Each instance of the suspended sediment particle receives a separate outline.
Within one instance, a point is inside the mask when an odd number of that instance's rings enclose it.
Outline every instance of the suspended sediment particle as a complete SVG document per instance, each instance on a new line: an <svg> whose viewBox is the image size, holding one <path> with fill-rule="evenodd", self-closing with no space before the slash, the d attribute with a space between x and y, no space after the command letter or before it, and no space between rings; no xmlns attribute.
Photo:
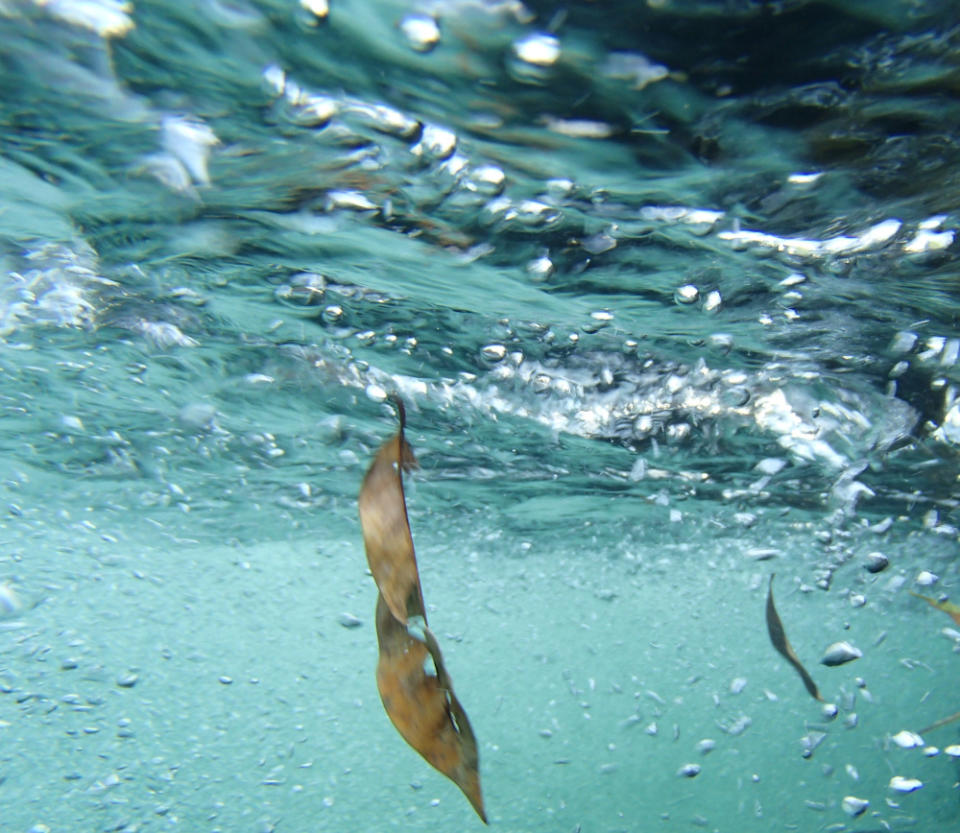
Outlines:
<svg viewBox="0 0 960 833"><path fill-rule="evenodd" d="M766 610L766 618L769 636L774 647L793 667L801 678L809 694L815 699L819 701L823 700L815 683L796 655L786 636L782 623L775 606L772 587L775 574L771 574L769 582Z"/></svg>
<svg viewBox="0 0 960 833"><path fill-rule="evenodd" d="M385 711L398 732L429 764L449 778L459 787L483 821L487 823L480 784L478 746L465 711L456 696L436 638L429 630L406 508L402 476L417 465L415 455L404 437L405 413L402 402L395 398L400 424L398 432L380 447L364 479L358 502L368 564L379 591L376 610L376 627L379 649L376 682Z"/></svg>

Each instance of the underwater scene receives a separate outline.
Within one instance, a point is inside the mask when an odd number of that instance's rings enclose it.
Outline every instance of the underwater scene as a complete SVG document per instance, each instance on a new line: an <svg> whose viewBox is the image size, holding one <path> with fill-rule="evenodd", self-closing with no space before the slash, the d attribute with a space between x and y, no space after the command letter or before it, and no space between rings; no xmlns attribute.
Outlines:
<svg viewBox="0 0 960 833"><path fill-rule="evenodd" d="M497 829L511 833L947 833L960 827L960 7L953 0L0 0L0 833L366 833Z"/></svg>

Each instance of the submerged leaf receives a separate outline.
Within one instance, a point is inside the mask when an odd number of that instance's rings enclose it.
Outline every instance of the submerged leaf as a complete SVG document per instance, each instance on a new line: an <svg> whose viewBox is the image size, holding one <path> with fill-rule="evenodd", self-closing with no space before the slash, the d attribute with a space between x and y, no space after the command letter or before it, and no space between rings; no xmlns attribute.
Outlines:
<svg viewBox="0 0 960 833"><path fill-rule="evenodd" d="M944 612L952 618L954 622L960 625L960 606L949 602L942 602L927 596L910 591L911 595L923 600L935 608Z"/></svg>
<svg viewBox="0 0 960 833"><path fill-rule="evenodd" d="M399 432L381 446L364 478L358 503L368 563L379 590L376 614L376 627L379 646L377 685L386 713L403 738L430 764L453 781L464 793L482 820L487 823L481 792L477 743L466 714L455 695L436 639L428 628L412 538L407 517L401 473L417 466L414 454L404 437L405 414L402 402L396 400L400 422ZM429 674L426 666L432 661L434 672Z"/></svg>
<svg viewBox="0 0 960 833"><path fill-rule="evenodd" d="M807 690L818 702L823 700L815 683L797 657L786 636L782 623L775 607L772 587L775 574L771 574L769 584L766 611L766 618L769 636L774 647L794 668L800 676Z"/></svg>
<svg viewBox="0 0 960 833"><path fill-rule="evenodd" d="M359 511L368 563L374 579L393 615L399 622L406 624L410 616L425 616L414 548L407 515L401 472L417 468L417 462L412 450L404 437L405 413L402 403L397 400L400 426L396 434L381 446L365 476L358 500Z"/></svg>
<svg viewBox="0 0 960 833"><path fill-rule="evenodd" d="M409 630L395 619L381 594L378 599L376 621L380 653L377 671L377 684L385 710L399 733L428 763L456 783L471 803L482 820L486 822L480 783L477 743L468 719L455 695L438 646L430 630L424 625L422 640L412 635ZM431 658L436 674L428 674L425 665Z"/></svg>

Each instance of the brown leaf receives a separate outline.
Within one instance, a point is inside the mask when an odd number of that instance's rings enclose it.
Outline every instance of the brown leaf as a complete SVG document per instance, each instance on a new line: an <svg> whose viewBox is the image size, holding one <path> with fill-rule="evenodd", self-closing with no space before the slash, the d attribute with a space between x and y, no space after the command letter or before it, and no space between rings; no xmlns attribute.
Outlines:
<svg viewBox="0 0 960 833"><path fill-rule="evenodd" d="M925 601L933 607L946 613L951 617L956 624L960 625L960 607L950 602L942 602L924 595L909 591L914 596Z"/></svg>
<svg viewBox="0 0 960 833"><path fill-rule="evenodd" d="M477 743L466 714L456 697L437 642L428 628L424 626L422 640L412 635L407 628L394 618L381 594L377 603L376 623L380 654L377 670L377 684L385 710L399 733L429 764L448 777L461 789L483 821L487 822L480 785ZM426 663L432 658L435 674L427 674Z"/></svg>
<svg viewBox="0 0 960 833"><path fill-rule="evenodd" d="M400 623L406 624L410 616L425 616L424 607L413 543L407 516L401 472L416 468L418 464L411 448L404 437L405 413L402 403L397 400L400 424L398 432L381 446L365 476L358 500L359 512L368 563L378 588L394 616Z"/></svg>
<svg viewBox="0 0 960 833"><path fill-rule="evenodd" d="M782 623L775 606L773 594L773 581L775 573L770 575L766 608L766 618L769 636L774 647L793 667L801 678L809 694L815 699L819 701L823 700L815 683L798 658L786 636Z"/></svg>
<svg viewBox="0 0 960 833"><path fill-rule="evenodd" d="M376 615L376 624L380 653L377 671L377 685L386 712L403 738L431 765L451 779L461 789L483 821L487 823L481 792L477 744L470 723L455 694L438 645L427 624L412 538L407 516L401 473L417 466L414 454L404 437L405 414L402 402L396 400L400 424L397 434L382 445L366 474L359 497L359 511L369 566L379 590ZM426 665L432 659L434 673L428 673Z"/></svg>

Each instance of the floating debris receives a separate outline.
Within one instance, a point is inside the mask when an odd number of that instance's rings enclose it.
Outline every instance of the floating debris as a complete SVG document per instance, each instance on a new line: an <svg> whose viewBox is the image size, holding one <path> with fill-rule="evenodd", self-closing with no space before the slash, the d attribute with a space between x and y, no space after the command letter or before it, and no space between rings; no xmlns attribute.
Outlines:
<svg viewBox="0 0 960 833"><path fill-rule="evenodd" d="M376 674L377 686L385 711L403 739L432 766L452 780L461 789L483 822L487 823L481 790L477 742L465 711L456 696L436 639L428 626L403 490L403 473L418 465L412 449L404 438L405 410L401 400L394 398L400 423L397 433L380 447L365 476L358 502L368 564L378 588L376 619L379 657ZM428 666L432 659L434 674L429 673Z"/></svg>
<svg viewBox="0 0 960 833"><path fill-rule="evenodd" d="M911 595L923 600L935 608L946 613L958 624L960 624L960 606L954 604L946 601L939 601L927 596L910 591Z"/></svg>
<svg viewBox="0 0 960 833"><path fill-rule="evenodd" d="M951 757L960 757L960 744L953 744L944 748L943 751L945 754Z"/></svg>
<svg viewBox="0 0 960 833"><path fill-rule="evenodd" d="M831 667L842 665L862 657L862 652L847 641L832 643L826 650L820 662L824 665Z"/></svg>
<svg viewBox="0 0 960 833"><path fill-rule="evenodd" d="M730 692L733 694L740 694L745 688L747 684L747 679L742 677L737 677L730 683Z"/></svg>
<svg viewBox="0 0 960 833"><path fill-rule="evenodd" d="M766 610L766 617L768 632L772 643L776 650L787 659L800 676L809 694L819 701L823 700L815 683L797 657L785 634L783 626L775 606L772 587L775 574L771 574L769 582Z"/></svg>
<svg viewBox="0 0 960 833"><path fill-rule="evenodd" d="M716 743L713 739L705 738L698 742L696 746L697 751L702 755L707 755L716 747Z"/></svg>
<svg viewBox="0 0 960 833"><path fill-rule="evenodd" d="M869 807L870 801L847 795L841 801L841 808L850 816L855 818L861 815Z"/></svg>
<svg viewBox="0 0 960 833"><path fill-rule="evenodd" d="M677 772L677 775L681 777L692 778L696 777L700 773L701 769L700 765L693 763L687 763L680 767Z"/></svg>
<svg viewBox="0 0 960 833"><path fill-rule="evenodd" d="M356 616L350 613L344 612L338 618L339 624L345 628L352 629L362 626L362 620Z"/></svg>
<svg viewBox="0 0 960 833"><path fill-rule="evenodd" d="M921 734L925 734L960 719L960 711L938 721L921 730Z"/></svg>
<svg viewBox="0 0 960 833"><path fill-rule="evenodd" d="M365 476L359 497L358 504L367 558L373 577L390 611L400 624L405 626L410 615L422 615L424 607L413 544L408 521L401 473L416 468L418 464L411 448L404 438L405 410L399 405L400 427L396 435L382 445Z"/></svg>
<svg viewBox="0 0 960 833"><path fill-rule="evenodd" d="M902 730L890 738L898 746L905 749L918 747L924 744L923 738L916 733L906 730Z"/></svg>
<svg viewBox="0 0 960 833"><path fill-rule="evenodd" d="M134 687L139 680L139 675L135 672L128 672L128 673L120 675L117 680L117 684L119 687L130 688Z"/></svg>
<svg viewBox="0 0 960 833"><path fill-rule="evenodd" d="M897 775L891 778L889 784L889 788L898 792L907 793L913 792L923 787L923 782L918 779L905 777Z"/></svg>

